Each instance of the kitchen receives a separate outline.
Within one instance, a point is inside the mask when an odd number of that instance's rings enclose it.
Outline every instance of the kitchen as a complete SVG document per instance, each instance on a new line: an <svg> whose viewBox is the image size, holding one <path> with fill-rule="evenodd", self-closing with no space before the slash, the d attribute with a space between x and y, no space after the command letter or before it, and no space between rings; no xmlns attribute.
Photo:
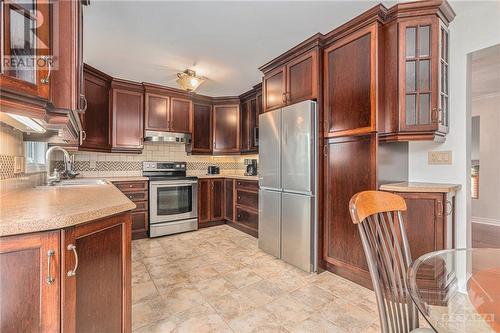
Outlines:
<svg viewBox="0 0 500 333"><path fill-rule="evenodd" d="M460 13L475 13L470 4L432 0L400 3L348 2L310 4L322 12L316 21L310 17L301 29L280 16L284 31L271 30L273 11L287 9L298 19L307 3L261 3L270 11L260 15L267 23L260 27L252 14L258 3L185 3L154 2L58 1L48 4L39 0L24 4L2 1L2 55L13 62L3 66L0 78L1 97L0 310L1 331L161 332L176 331L278 331L287 332L348 331L371 332L385 331L364 245L348 203L356 193L373 189L402 196L407 209L402 214L413 260L433 251L466 247L465 230L467 182L464 176L434 181L432 172L423 178L416 177L414 169L420 147L425 147L425 164L446 170L460 150L448 148L460 132L453 109L453 57L453 29L463 28ZM192 16L210 13L214 26L204 34L204 21L193 19L191 28L163 36L164 32ZM224 37L227 27L241 20L230 36L248 36L253 54L240 44L229 51L234 39ZM38 47L29 47L24 40L35 23ZM26 68L14 67L14 59L43 59ZM177 19L161 24L164 12L179 12ZM214 50L226 46L228 51L216 56L204 40L212 40ZM440 332L427 316L420 314L422 324ZM338 10L340 15L330 18L327 8ZM435 270L426 279L442 278ZM254 22L254 32L243 23Z"/></svg>

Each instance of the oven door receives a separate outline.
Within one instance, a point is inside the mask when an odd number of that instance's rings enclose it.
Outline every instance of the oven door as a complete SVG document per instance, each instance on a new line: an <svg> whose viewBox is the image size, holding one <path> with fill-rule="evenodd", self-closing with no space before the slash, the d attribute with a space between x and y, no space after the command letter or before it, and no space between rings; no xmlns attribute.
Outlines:
<svg viewBox="0 0 500 333"><path fill-rule="evenodd" d="M173 181L150 181L150 223L157 223L196 218L197 216L197 181L171 180Z"/></svg>

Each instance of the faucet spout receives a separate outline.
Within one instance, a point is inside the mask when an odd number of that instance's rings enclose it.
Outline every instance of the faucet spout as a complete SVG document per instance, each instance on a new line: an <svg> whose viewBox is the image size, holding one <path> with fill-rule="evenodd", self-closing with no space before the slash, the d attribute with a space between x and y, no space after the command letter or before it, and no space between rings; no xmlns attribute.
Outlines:
<svg viewBox="0 0 500 333"><path fill-rule="evenodd" d="M63 176L73 178L79 174L72 171L71 159L69 153L65 149L60 146L53 146L48 149L47 150L45 155L48 168L48 174L47 181L48 185L52 185L60 180L61 175L57 169L54 170L54 175L51 174L50 161L51 156L54 151L62 151L64 155L64 169Z"/></svg>

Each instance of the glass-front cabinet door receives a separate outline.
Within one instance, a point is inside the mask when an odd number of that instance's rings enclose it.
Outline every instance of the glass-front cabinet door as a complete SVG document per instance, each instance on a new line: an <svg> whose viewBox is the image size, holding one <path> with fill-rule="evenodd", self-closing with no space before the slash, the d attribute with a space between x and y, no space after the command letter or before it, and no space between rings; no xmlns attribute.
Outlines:
<svg viewBox="0 0 500 333"><path fill-rule="evenodd" d="M400 116L400 131L434 131L442 133L447 133L449 109L448 108L448 33L446 29L437 18L420 18L399 22L399 74L400 94L399 98Z"/></svg>
<svg viewBox="0 0 500 333"><path fill-rule="evenodd" d="M1 88L33 96L48 98L49 92L50 73L52 62L49 36L51 19L50 14L50 0L2 0L1 5L2 44L1 49L0 80Z"/></svg>

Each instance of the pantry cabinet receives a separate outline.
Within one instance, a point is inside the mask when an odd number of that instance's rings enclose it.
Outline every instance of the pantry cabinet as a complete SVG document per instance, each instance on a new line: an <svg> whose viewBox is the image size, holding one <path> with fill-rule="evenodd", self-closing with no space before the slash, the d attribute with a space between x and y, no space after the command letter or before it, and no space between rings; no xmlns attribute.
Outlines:
<svg viewBox="0 0 500 333"><path fill-rule="evenodd" d="M291 58L286 63L273 65L267 64L260 68L273 68L265 70L262 84L263 106L264 112L270 111L284 106L294 104L301 101L311 99L317 99L318 95L318 81L319 77L318 56L318 47L299 55Z"/></svg>
<svg viewBox="0 0 500 333"><path fill-rule="evenodd" d="M0 238L0 264L3 272L9 272L0 276L0 331L8 332L131 332L131 238L130 213L127 212L65 229L4 237Z"/></svg>

